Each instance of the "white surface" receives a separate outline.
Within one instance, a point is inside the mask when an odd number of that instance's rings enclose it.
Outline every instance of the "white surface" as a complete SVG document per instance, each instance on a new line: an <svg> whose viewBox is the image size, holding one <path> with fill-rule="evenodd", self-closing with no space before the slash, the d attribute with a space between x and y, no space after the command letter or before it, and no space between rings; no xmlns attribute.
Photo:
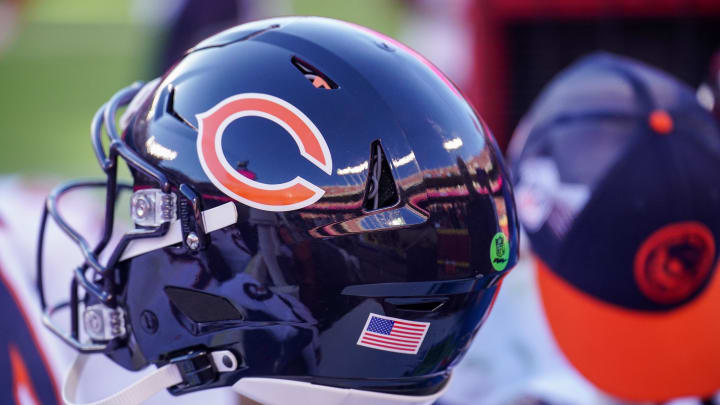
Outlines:
<svg viewBox="0 0 720 405"><path fill-rule="evenodd" d="M237 382L233 387L236 391L246 397L267 405L305 404L322 405L359 405L363 404L384 405L398 405L411 404L420 405L431 404L443 393L444 389L434 395L422 396L413 396L386 394L374 392L323 386L297 381L263 378L244 378Z"/></svg>

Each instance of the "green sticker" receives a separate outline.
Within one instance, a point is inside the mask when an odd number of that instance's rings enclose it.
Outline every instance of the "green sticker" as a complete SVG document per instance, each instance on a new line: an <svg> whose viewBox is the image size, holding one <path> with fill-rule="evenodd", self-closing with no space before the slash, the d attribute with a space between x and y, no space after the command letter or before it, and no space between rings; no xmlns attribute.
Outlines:
<svg viewBox="0 0 720 405"><path fill-rule="evenodd" d="M497 232L494 236L491 243L490 250L490 255L491 261L493 268L497 271L501 271L505 269L507 265L509 257L509 244L506 236L501 232Z"/></svg>

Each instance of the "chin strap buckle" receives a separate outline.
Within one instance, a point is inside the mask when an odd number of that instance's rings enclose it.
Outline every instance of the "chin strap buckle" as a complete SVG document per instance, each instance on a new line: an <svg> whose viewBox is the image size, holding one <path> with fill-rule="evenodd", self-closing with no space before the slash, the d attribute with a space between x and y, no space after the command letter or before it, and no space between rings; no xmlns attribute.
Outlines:
<svg viewBox="0 0 720 405"><path fill-rule="evenodd" d="M171 359L170 363L176 366L183 380L183 382L173 387L175 389L183 389L202 385L214 381L217 377L217 372L214 366L211 355L204 351L192 352L182 356Z"/></svg>
<svg viewBox="0 0 720 405"><path fill-rule="evenodd" d="M174 364L182 377L183 382L170 388L171 392L177 390L182 390L206 384L215 381L221 372L235 371L238 366L237 358L231 351L227 350L210 352L202 351L192 352L182 356L176 357L170 360L170 364Z"/></svg>

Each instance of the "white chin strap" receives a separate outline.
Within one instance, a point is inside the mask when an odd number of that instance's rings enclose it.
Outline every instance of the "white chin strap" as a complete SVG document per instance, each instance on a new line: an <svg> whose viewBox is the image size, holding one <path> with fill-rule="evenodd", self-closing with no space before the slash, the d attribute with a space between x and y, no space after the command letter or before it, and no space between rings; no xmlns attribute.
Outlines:
<svg viewBox="0 0 720 405"><path fill-rule="evenodd" d="M235 391L248 398L266 405L284 405L297 402L300 397L303 403L311 403L315 405L428 405L434 403L447 389L449 382L445 384L444 388L435 394L424 396L399 395L318 385L310 383L272 378L250 378L240 379L233 387ZM65 380L62 393L64 404L69 405L139 405L159 392L183 382L183 378L176 364L171 363L159 368L122 390L108 397L91 402L77 403L77 391L80 379L88 359L89 355L79 354ZM229 351L211 352L212 360L218 372L234 371L237 367L236 359ZM223 360L227 361L228 355L232 356L232 365L223 364Z"/></svg>
<svg viewBox="0 0 720 405"><path fill-rule="evenodd" d="M168 231L165 235L161 237L139 239L131 240L121 256L120 260L126 260L152 251L183 242L182 226L179 219L172 222ZM230 201L219 206L203 211L202 215L205 231L209 233L234 224L238 222L238 216L235 204Z"/></svg>
<svg viewBox="0 0 720 405"><path fill-rule="evenodd" d="M183 378L175 364L167 364L120 391L110 396L103 399L91 402L85 402L81 405L135 405L140 404L162 390L173 386L183 382ZM88 355L80 354L75 361L64 382L62 396L66 405L80 405L80 402L76 402L77 390L80 378L89 356Z"/></svg>
<svg viewBox="0 0 720 405"><path fill-rule="evenodd" d="M81 376L90 356L83 354L79 354L64 381L62 394L64 403L68 405L139 405L159 392L185 382L177 364L171 363L157 369L129 386L114 394L105 398L91 402L77 402L77 392ZM231 351L223 350L209 353L214 369L219 373L234 371L239 367L237 360Z"/></svg>

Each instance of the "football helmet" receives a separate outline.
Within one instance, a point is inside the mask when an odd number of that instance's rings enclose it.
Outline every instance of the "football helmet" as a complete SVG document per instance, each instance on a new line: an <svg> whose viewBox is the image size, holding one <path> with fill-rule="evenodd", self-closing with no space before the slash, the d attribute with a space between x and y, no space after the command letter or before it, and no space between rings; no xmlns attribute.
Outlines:
<svg viewBox="0 0 720 405"><path fill-rule="evenodd" d="M289 17L244 24L212 36L193 48L161 78L121 90L96 113L91 127L93 148L108 180L100 182L74 182L60 186L49 196L44 217L53 219L79 246L86 260L75 268L68 302L46 305L42 285L42 225L38 257L38 282L47 326L80 352L100 352L128 370L138 370L153 364L170 376L156 383L176 394L230 385L249 398L273 404L304 394L317 403L360 403L433 402L447 385L452 365L460 359L489 312L501 280L518 259L518 227L509 177L498 149L486 126L451 82L422 56L390 38L351 23L316 17ZM104 186L107 206L102 238L97 244L75 231L57 210L57 199L71 189ZM113 242L114 210L118 194L129 191L134 229ZM132 173L132 185L117 181L118 163L124 159ZM57 311L70 309L70 326L64 329L55 322ZM118 109L127 106L116 128ZM103 126L108 147L103 147Z"/></svg>

